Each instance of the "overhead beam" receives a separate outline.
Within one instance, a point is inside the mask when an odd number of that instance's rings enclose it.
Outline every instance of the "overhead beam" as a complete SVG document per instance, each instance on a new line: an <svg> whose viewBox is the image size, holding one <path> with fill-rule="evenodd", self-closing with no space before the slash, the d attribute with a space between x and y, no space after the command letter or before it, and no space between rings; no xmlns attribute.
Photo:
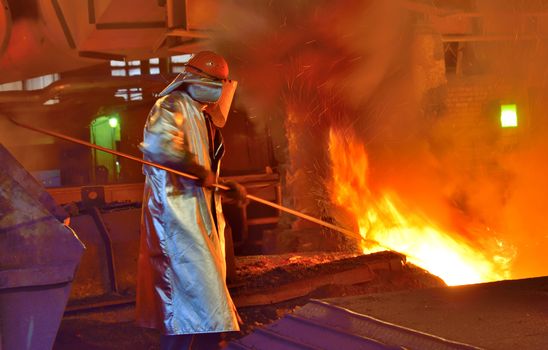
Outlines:
<svg viewBox="0 0 548 350"><path fill-rule="evenodd" d="M167 0L166 4L167 18L167 24L168 28L177 28L188 29L187 8L187 0Z"/></svg>
<svg viewBox="0 0 548 350"><path fill-rule="evenodd" d="M424 14L431 15L440 16L447 13L447 11L439 8L434 5L430 5L425 3L420 3L415 1L409 0L398 0L402 7L413 12L423 13Z"/></svg>
<svg viewBox="0 0 548 350"><path fill-rule="evenodd" d="M97 30L108 30L129 29L137 29L160 28L165 28L165 22L157 21L159 22L122 22L100 23L95 24Z"/></svg>
<svg viewBox="0 0 548 350"><path fill-rule="evenodd" d="M523 41L540 39L546 37L542 37L531 35L487 35L489 34L481 35L462 35L458 34L456 35L447 34L442 36L442 42L478 42L501 41Z"/></svg>
<svg viewBox="0 0 548 350"><path fill-rule="evenodd" d="M199 31L192 31L180 29L174 29L164 34L167 36L172 36L186 38L195 38L206 39L210 38L211 34L209 32Z"/></svg>
<svg viewBox="0 0 548 350"><path fill-rule="evenodd" d="M174 46L169 48L168 50L173 52L182 53L193 53L207 48L209 40L190 40L186 42L184 42L180 45Z"/></svg>
<svg viewBox="0 0 548 350"><path fill-rule="evenodd" d="M155 52L161 48L164 44L168 36L169 37L177 37L186 39L190 39L188 44L183 43L182 46L185 46L189 44L191 40L208 40L211 36L210 32L198 31L192 31L181 29L173 29L162 35L153 46L152 51ZM179 51L171 47L170 50ZM179 47L180 45L174 46Z"/></svg>
<svg viewBox="0 0 548 350"><path fill-rule="evenodd" d="M88 0L88 20L89 24L94 24L96 23L95 8L94 0Z"/></svg>
<svg viewBox="0 0 548 350"><path fill-rule="evenodd" d="M51 0L52 5L59 22L60 25L63 31L67 43L71 49L75 49L76 45L73 37L62 10L58 1L59 0Z"/></svg>
<svg viewBox="0 0 548 350"><path fill-rule="evenodd" d="M448 17L471 18L477 18L497 16L508 16L531 17L543 17L548 16L548 11L534 11L530 12L512 11L498 11L496 12L456 12L446 13L439 15L442 17Z"/></svg>
<svg viewBox="0 0 548 350"><path fill-rule="evenodd" d="M97 59L106 60L115 60L122 61L126 59L126 55L110 53L106 52L90 51L79 51L78 54L81 57Z"/></svg>

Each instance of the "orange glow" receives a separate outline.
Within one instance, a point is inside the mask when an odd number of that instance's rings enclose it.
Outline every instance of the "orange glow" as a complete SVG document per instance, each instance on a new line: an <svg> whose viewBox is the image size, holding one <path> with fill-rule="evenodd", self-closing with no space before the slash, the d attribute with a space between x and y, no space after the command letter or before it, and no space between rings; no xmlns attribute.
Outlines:
<svg viewBox="0 0 548 350"><path fill-rule="evenodd" d="M418 212L406 207L396 194L387 192L377 194L372 192L368 184L368 159L364 147L352 137L343 136L330 129L329 148L333 172L332 181L329 185L333 203L347 210L355 220L362 237L379 242L383 247L363 243L363 253L370 253L388 248L406 255L408 261L443 279L449 285L459 285L492 281L510 278L508 267L511 260L502 241L496 241L490 249L477 247L455 232L444 232Z"/></svg>

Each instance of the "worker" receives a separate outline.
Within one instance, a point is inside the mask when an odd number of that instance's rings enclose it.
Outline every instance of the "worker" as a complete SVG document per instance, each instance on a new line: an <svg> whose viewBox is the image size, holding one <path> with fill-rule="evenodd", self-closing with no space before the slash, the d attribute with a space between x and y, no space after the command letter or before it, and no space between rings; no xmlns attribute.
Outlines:
<svg viewBox="0 0 548 350"><path fill-rule="evenodd" d="M236 85L235 81L228 80L228 65L223 57L210 51L203 51L192 56L181 73L161 92L146 121L143 141L140 146L145 159L196 176L197 180L188 179L151 166L144 166L145 182L143 203L137 289L137 323L143 327L160 329L160 349L217 349L221 332L239 331L238 315L226 285L225 241L224 236L225 223L221 205L221 194L243 205L246 200L245 188L237 183L225 183L231 190L223 192L210 186L218 180L220 161L224 151L223 141L219 129L224 126Z"/></svg>

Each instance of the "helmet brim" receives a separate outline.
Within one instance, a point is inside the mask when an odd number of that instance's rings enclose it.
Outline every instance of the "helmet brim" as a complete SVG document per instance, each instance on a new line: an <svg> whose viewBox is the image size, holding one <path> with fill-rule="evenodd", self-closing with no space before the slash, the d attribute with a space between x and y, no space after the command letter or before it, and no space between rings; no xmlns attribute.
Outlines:
<svg viewBox="0 0 548 350"><path fill-rule="evenodd" d="M162 97L167 95L172 92L178 88L185 82L186 72L183 71L177 75L175 79L170 82L158 95L158 97Z"/></svg>

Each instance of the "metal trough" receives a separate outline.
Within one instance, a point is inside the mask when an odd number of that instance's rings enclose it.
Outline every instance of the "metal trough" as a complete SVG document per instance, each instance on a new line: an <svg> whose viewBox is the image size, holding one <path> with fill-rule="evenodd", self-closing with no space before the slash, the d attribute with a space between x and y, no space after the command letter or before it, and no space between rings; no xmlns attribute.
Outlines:
<svg viewBox="0 0 548 350"><path fill-rule="evenodd" d="M84 247L72 230L62 224L63 212L42 187L9 153L1 144L0 147L0 222L0 349L51 349L68 299L71 284Z"/></svg>

